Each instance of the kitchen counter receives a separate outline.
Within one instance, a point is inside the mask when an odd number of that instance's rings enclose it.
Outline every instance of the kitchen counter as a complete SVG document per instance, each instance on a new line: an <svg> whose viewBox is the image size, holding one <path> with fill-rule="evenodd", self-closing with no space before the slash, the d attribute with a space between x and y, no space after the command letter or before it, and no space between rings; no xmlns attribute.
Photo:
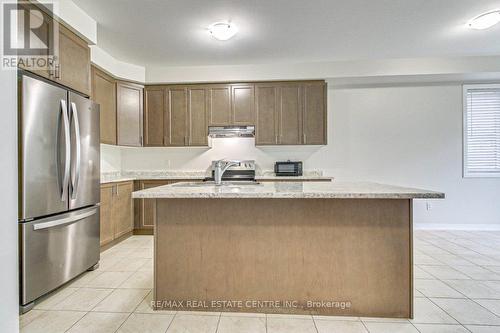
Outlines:
<svg viewBox="0 0 500 333"><path fill-rule="evenodd" d="M207 177L208 175L206 171L127 171L123 172L105 172L101 174L101 184L105 183L135 180L201 180ZM321 171L312 170L310 171L305 171L303 176L275 176L274 172L270 171L259 172L256 176L256 180L266 181L270 181L274 180L279 181L330 181L334 179L331 177L323 176Z"/></svg>
<svg viewBox="0 0 500 333"><path fill-rule="evenodd" d="M228 311L402 318L413 318L413 300L412 205L413 199L444 199L444 194L440 192L364 182L282 182L264 182L259 185L215 186L199 186L195 183L177 183L134 192L133 197L142 199L152 206L155 216L154 291L153 298L156 310Z"/></svg>
<svg viewBox="0 0 500 333"><path fill-rule="evenodd" d="M364 182L264 182L257 185L211 186L192 186L188 183L177 183L134 192L132 198L301 198L346 199L414 199L420 198L433 199L444 198L444 194L439 192L374 183Z"/></svg>

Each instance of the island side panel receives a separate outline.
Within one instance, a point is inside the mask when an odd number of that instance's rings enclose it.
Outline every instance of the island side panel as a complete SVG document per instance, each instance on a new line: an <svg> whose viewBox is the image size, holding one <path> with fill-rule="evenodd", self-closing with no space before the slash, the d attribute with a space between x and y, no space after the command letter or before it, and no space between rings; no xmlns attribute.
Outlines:
<svg viewBox="0 0 500 333"><path fill-rule="evenodd" d="M411 207L411 200L395 199L156 199L155 254L155 300L159 308L170 309L174 300L188 310L293 313L410 318L412 314ZM291 307L254 307L251 300L272 301L291 301ZM351 307L342 309L333 304L309 307L308 301L350 302ZM243 307L221 308L211 301L243 301ZM206 301L201 308L185 307L187 301Z"/></svg>

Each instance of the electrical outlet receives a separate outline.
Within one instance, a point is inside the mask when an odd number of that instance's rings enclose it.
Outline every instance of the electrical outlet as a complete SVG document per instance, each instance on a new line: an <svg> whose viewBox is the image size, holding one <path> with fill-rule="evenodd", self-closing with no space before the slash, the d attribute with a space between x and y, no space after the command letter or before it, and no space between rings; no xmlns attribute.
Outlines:
<svg viewBox="0 0 500 333"><path fill-rule="evenodd" d="M432 210L432 203L430 202L426 202L426 210L428 211Z"/></svg>

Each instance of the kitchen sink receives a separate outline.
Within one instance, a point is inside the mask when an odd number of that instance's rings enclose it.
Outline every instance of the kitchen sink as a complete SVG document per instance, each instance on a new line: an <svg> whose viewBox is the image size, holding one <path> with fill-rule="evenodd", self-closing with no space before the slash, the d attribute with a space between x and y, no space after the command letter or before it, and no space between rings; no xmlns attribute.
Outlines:
<svg viewBox="0 0 500 333"><path fill-rule="evenodd" d="M257 186L261 185L261 183L253 181L226 181L222 182L222 185L218 186L215 185L215 182L211 181L207 181L203 182L196 182L180 183L176 183L171 186L174 187L225 187L232 188L244 186Z"/></svg>

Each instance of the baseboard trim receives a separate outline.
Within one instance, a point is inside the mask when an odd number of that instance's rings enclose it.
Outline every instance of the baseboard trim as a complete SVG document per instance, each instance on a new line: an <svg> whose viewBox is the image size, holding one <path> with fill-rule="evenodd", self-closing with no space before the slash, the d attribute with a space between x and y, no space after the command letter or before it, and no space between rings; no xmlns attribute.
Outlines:
<svg viewBox="0 0 500 333"><path fill-rule="evenodd" d="M475 230L479 231L483 230L484 231L500 231L500 224L454 224L422 223L414 223L414 229L417 230Z"/></svg>
<svg viewBox="0 0 500 333"><path fill-rule="evenodd" d="M134 229L133 232L134 235L152 235L154 234L154 230L152 229Z"/></svg>
<svg viewBox="0 0 500 333"><path fill-rule="evenodd" d="M133 235L133 231L131 231L101 246L100 247L100 252L102 252L114 246Z"/></svg>

